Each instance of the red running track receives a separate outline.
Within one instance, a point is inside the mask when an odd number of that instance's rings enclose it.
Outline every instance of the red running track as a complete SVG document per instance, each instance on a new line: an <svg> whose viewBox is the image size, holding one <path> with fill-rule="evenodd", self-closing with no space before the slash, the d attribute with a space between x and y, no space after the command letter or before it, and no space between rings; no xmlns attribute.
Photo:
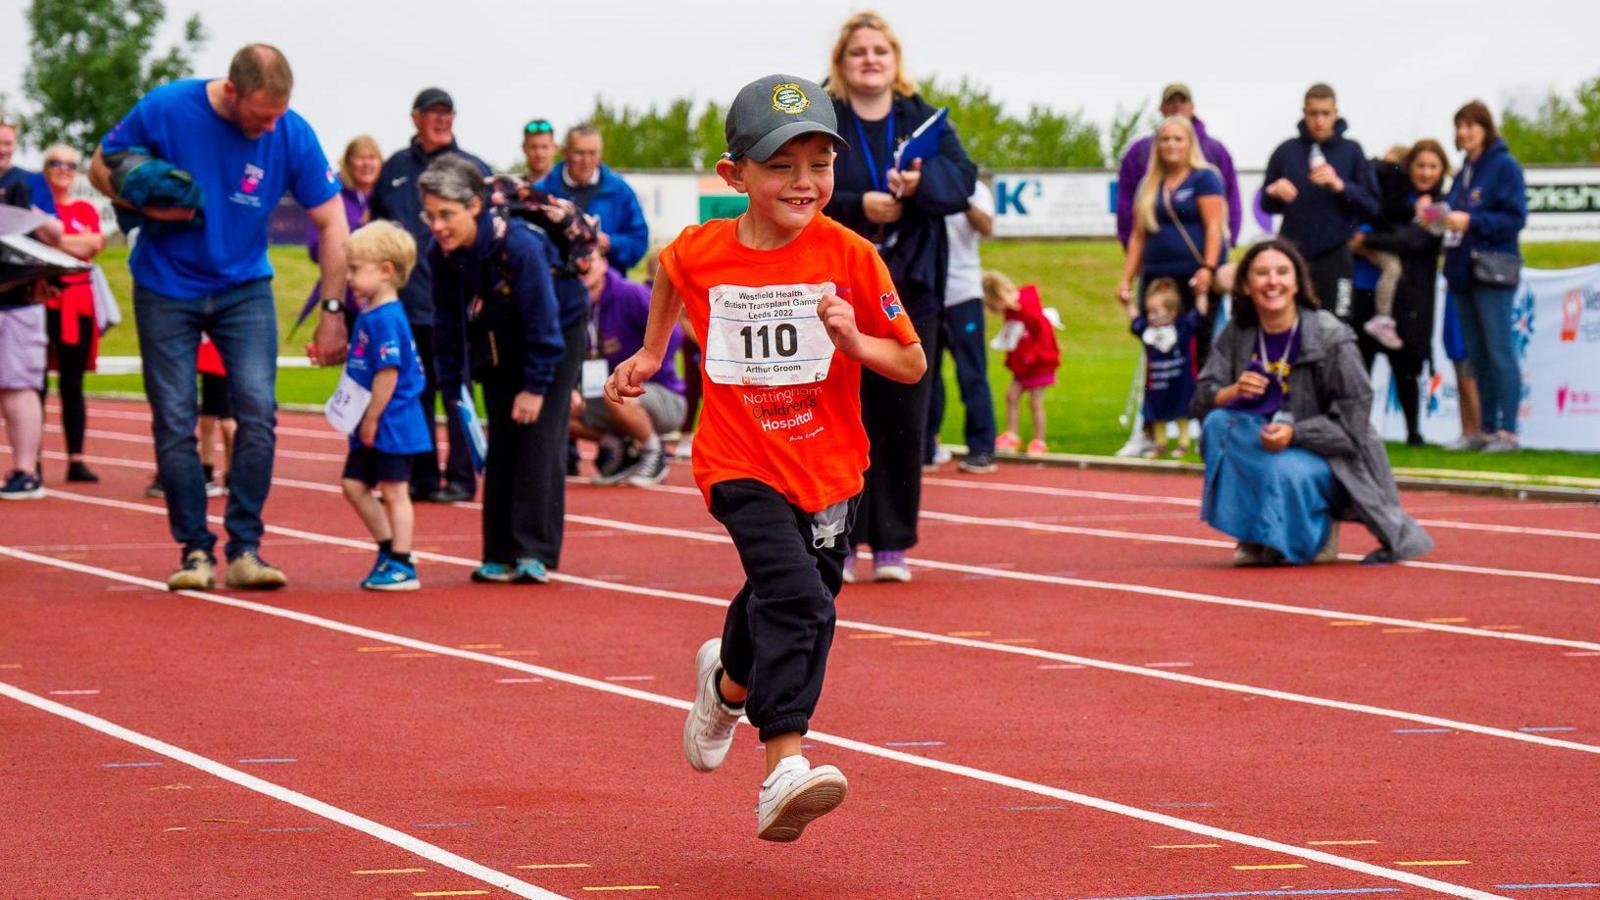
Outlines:
<svg viewBox="0 0 1600 900"><path fill-rule="evenodd" d="M848 590L812 756L842 765L853 783L849 802L791 847L764 846L753 839L753 792L761 774L753 733L742 727L727 770L703 777L686 769L677 746L693 648L720 628L719 600L737 586L737 566L717 527L688 492L573 487L565 573L612 583L500 589L465 583L478 535L473 508L422 508L418 543L457 561L424 560L422 593L378 598L352 588L369 563L359 524L334 493L341 449L310 416L285 416L269 523L298 533L269 535L267 556L290 571L292 587L240 609L116 579L163 579L176 557L157 503L142 499L150 452L137 405L96 405L91 446L105 483L0 512L0 545L29 555L0 561L0 680L300 792L564 896L607 887L692 896L1155 896L1290 891L1431 894L1401 879L1198 833L1205 825L1498 896L1586 896L1600 880L1595 812L1598 651L1595 606L1597 509L1425 494L1405 498L1421 518L1569 532L1566 536L1437 528L1439 562L1525 574L1351 567L1235 573L1215 546L929 520L912 586L862 585ZM498 889L390 844L11 699L0 698L0 734L14 735L0 792L15 817L0 845L17 896L405 896ZM929 511L1211 541L1180 500L1197 492L1195 478L1071 472L1014 466L970 489L942 475L926 491ZM1170 596L1174 591L1339 614L1318 616ZM1370 623L1354 617L1397 618L1452 632ZM1020 493L1002 485L1135 497ZM1443 719L1461 727L1435 728L1394 714ZM1133 816L1138 809L1183 820L1162 825ZM1348 550L1370 540L1347 528ZM370 628L402 643L340 629Z"/></svg>

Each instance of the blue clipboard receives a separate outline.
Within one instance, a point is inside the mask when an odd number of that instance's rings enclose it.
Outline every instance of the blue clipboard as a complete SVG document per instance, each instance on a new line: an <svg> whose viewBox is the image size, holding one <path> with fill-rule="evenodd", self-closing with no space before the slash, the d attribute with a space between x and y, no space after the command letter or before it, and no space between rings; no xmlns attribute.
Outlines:
<svg viewBox="0 0 1600 900"><path fill-rule="evenodd" d="M487 438L485 424L478 415L470 386L463 384L460 397L456 402L463 429L467 436L469 453L475 470L480 474L484 471L487 448Z"/></svg>
<svg viewBox="0 0 1600 900"><path fill-rule="evenodd" d="M948 106L940 109L915 129L896 151L892 168L903 171L915 160L928 158L937 155L944 134L947 128Z"/></svg>

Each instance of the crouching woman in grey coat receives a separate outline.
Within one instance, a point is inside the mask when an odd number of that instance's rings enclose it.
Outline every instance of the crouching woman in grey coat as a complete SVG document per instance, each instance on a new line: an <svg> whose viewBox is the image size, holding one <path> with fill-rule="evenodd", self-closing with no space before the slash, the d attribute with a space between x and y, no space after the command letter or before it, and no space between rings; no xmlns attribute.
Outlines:
<svg viewBox="0 0 1600 900"><path fill-rule="evenodd" d="M1204 420L1201 446L1206 468L1201 518L1237 540L1234 565L1323 562L1338 559L1338 520L1359 521L1382 545L1364 558L1365 563L1385 563L1426 554L1434 545L1427 533L1402 510L1384 448L1369 419L1373 392L1352 331L1330 313L1319 311L1305 263L1291 243L1273 238L1252 245L1239 265L1229 322L1214 343L1193 399L1193 415Z"/></svg>

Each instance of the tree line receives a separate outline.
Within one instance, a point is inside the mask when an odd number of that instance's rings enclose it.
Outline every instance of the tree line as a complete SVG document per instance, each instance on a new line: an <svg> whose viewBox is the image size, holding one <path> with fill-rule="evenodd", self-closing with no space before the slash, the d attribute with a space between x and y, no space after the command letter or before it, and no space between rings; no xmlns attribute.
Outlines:
<svg viewBox="0 0 1600 900"><path fill-rule="evenodd" d="M167 14L163 0L31 0L26 16L31 33L23 89L26 102L24 141L37 149L61 141L87 152L148 89L192 73L192 58L207 38L198 15L187 20L179 44L159 51L154 39ZM970 156L986 168L1113 167L1129 143L1155 125L1149 101L1130 111L1120 109L1103 125L1081 113L1033 103L1023 114L1009 113L988 87L965 76L956 81L924 80L919 89L934 107L948 106ZM710 170L724 149L722 104L681 98L639 109L598 98L589 118L605 134L607 163L620 168ZM1524 163L1600 163L1600 79L1598 75L1567 95L1552 91L1533 113L1501 112L1502 130L1515 155ZM8 112L6 98L0 94L0 115Z"/></svg>

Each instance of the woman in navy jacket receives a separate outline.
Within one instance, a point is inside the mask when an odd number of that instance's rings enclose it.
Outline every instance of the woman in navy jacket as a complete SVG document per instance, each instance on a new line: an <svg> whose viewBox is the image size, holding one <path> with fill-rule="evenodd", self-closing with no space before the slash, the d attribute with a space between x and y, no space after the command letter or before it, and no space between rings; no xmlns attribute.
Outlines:
<svg viewBox="0 0 1600 900"><path fill-rule="evenodd" d="M1449 196L1444 274L1456 302L1461 328L1478 382L1481 408L1481 434L1467 437L1466 448L1509 453L1518 449L1517 422L1522 393L1520 362L1514 348L1512 309L1518 286L1521 258L1518 238L1527 218L1524 172L1499 136L1490 110L1480 101L1472 101L1457 111L1454 120L1457 147L1465 152L1466 160Z"/></svg>
<svg viewBox="0 0 1600 900"><path fill-rule="evenodd" d="M937 353L937 323L943 300L948 263L948 244L944 216L965 211L976 182L977 167L968 159L953 128L946 128L937 154L915 162L902 171L893 169L893 150L934 113L904 73L901 44L886 22L872 13L860 13L846 21L832 50L827 88L832 95L841 132L850 144L836 157L834 194L823 212L875 243L894 280L901 309L910 316L930 361ZM862 414L871 445L871 462L851 538L853 546L865 545L874 552L874 573L877 580L908 581L904 551L916 543L921 481L922 446L931 391L931 376L903 386L870 372L862 372ZM854 580L853 568L846 570L847 580Z"/></svg>
<svg viewBox="0 0 1600 900"><path fill-rule="evenodd" d="M483 564L472 574L475 581L544 583L559 561L563 530L567 428L570 421L569 397L575 385L585 343L585 306L575 316L565 309L551 277L555 251L546 235L521 222L497 218L486 210L484 179L470 160L447 154L433 162L419 180L424 216L434 237L430 249L438 384L447 402L457 402L466 376L482 385L490 441L484 469Z"/></svg>

